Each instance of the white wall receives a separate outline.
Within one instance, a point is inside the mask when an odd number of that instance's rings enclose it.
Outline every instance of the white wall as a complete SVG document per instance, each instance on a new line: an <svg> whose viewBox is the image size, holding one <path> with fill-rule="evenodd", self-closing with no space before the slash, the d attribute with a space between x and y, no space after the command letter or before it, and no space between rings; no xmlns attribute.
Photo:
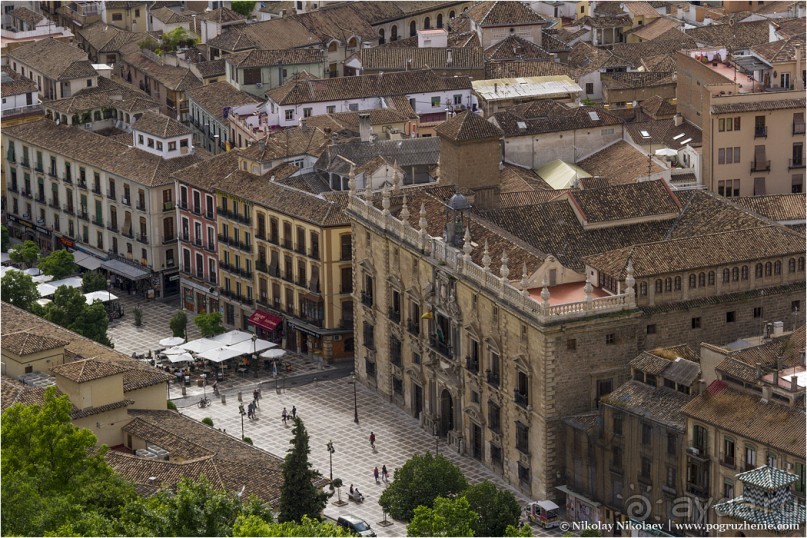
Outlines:
<svg viewBox="0 0 807 538"><path fill-rule="evenodd" d="M2 111L6 111L29 106L27 99L27 94L21 94L17 95L13 95L2 98ZM37 105L39 101L38 92L34 91L31 96L31 106Z"/></svg>

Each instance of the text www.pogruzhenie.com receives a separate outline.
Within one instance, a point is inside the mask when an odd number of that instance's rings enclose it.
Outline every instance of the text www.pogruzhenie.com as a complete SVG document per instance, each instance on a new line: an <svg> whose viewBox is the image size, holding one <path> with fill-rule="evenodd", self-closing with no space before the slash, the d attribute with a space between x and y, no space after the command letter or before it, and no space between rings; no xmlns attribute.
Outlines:
<svg viewBox="0 0 807 538"><path fill-rule="evenodd" d="M728 523L685 523L669 522L668 524L658 523L628 521L615 523L593 522L562 522L559 527L563 532L570 531L597 530L603 532L611 532L615 530L624 531L640 531L661 532L671 528L684 532L690 531L724 533L728 531L751 531L755 530L774 531L792 531L800 529L798 524L782 524L778 525L745 523L732 524Z"/></svg>

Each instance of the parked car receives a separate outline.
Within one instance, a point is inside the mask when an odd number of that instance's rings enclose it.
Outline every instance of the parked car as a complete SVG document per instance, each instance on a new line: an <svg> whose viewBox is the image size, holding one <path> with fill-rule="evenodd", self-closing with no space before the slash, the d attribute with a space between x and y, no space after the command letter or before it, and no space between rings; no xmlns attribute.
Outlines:
<svg viewBox="0 0 807 538"><path fill-rule="evenodd" d="M337 520L337 526L346 528L360 536L367 537L375 537L376 535L369 524L364 520L356 516L350 515L339 516Z"/></svg>

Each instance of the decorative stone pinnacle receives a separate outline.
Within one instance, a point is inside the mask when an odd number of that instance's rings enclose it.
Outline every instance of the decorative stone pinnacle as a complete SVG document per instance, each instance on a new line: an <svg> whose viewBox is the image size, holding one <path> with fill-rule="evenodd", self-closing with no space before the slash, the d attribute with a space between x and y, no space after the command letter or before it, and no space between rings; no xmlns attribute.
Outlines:
<svg viewBox="0 0 807 538"><path fill-rule="evenodd" d="M489 254L488 242L486 238L484 246L484 251L483 255L482 260L483 267L486 272L490 272L490 268L491 258Z"/></svg>
<svg viewBox="0 0 807 538"><path fill-rule="evenodd" d="M406 195L403 196L402 207L399 216L400 220L408 224L408 220L410 215L407 205L407 199Z"/></svg>
<svg viewBox="0 0 807 538"><path fill-rule="evenodd" d="M349 191L351 195L355 195L356 191L355 172L355 166L351 165L349 175L348 183Z"/></svg>
<svg viewBox="0 0 807 538"><path fill-rule="evenodd" d="M501 258L500 275L503 279L507 279L509 275L509 271L508 264L509 259L506 251L503 251Z"/></svg>
<svg viewBox="0 0 807 538"><path fill-rule="evenodd" d="M528 296L529 294L528 290L529 282L528 278L527 265L525 260L522 269L522 277L520 283L523 295Z"/></svg>
<svg viewBox="0 0 807 538"><path fill-rule="evenodd" d="M426 216L425 203L422 201L419 214L419 227L421 232L425 233L428 225Z"/></svg>
<svg viewBox="0 0 807 538"><path fill-rule="evenodd" d="M385 184L382 194L382 206L384 214L389 214L390 200L390 189L388 184Z"/></svg>
<svg viewBox="0 0 807 538"><path fill-rule="evenodd" d="M543 288L541 293L541 297L543 301L545 307L549 306L550 293L548 289L549 284L547 275L545 273L542 284Z"/></svg>
<svg viewBox="0 0 807 538"><path fill-rule="evenodd" d="M584 291L586 299L586 301L591 301L592 299L593 287L589 276L587 275L584 287Z"/></svg>
<svg viewBox="0 0 807 538"><path fill-rule="evenodd" d="M471 238L469 226L466 226L465 230L463 248L462 246L463 253L464 251L466 261L470 261L471 257L471 253L473 249L471 242Z"/></svg>

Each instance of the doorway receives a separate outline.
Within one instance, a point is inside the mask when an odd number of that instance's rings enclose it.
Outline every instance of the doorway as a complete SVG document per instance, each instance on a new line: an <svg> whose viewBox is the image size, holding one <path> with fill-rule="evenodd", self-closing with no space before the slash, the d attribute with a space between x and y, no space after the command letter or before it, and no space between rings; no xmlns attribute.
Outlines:
<svg viewBox="0 0 807 538"><path fill-rule="evenodd" d="M482 434L482 428L478 425L474 423L472 426L472 457L482 462L483 457L482 450L483 443Z"/></svg>
<svg viewBox="0 0 807 538"><path fill-rule="evenodd" d="M421 386L417 384L413 383L412 388L413 393L412 396L412 410L414 417L419 419L422 413L423 409L423 390Z"/></svg>
<svg viewBox="0 0 807 538"><path fill-rule="evenodd" d="M444 436L455 427L453 419L454 409L453 400L448 390L444 389L441 394L440 433L439 431L440 436Z"/></svg>

